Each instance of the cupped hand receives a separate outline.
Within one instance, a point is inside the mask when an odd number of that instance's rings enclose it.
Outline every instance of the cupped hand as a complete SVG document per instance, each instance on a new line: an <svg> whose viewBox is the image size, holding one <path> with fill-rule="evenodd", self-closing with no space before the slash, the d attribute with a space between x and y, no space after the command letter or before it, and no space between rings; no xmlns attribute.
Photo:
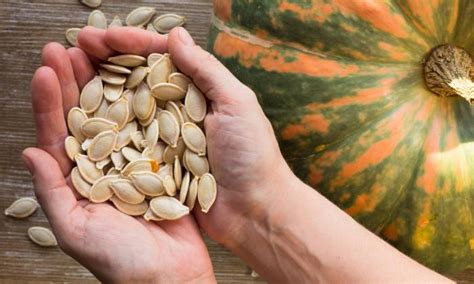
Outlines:
<svg viewBox="0 0 474 284"><path fill-rule="evenodd" d="M71 48L66 51L61 45L54 43L49 44L44 48L42 56L43 64L36 72L32 81L32 96L34 116L36 123L38 148L29 148L24 151L23 158L33 177L35 193L51 225L60 246L64 251L82 264L103 281L117 283L158 282L215 282L210 259L198 228L193 218L189 216L176 221L155 223L146 221L140 217L131 217L120 212L107 203L93 204L79 197L70 184L69 174L73 165L64 152L64 140L68 134L65 117L71 107L78 105L80 89L95 75L94 66L100 61L118 52L146 55L152 52L165 52L167 48L167 40L165 36L160 36L133 28L112 29L108 32L86 27L79 35L79 48Z"/></svg>

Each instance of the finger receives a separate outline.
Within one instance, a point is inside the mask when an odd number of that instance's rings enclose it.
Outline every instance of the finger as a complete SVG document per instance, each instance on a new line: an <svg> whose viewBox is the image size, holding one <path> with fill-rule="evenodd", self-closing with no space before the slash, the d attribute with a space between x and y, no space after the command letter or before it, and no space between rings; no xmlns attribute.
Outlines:
<svg viewBox="0 0 474 284"><path fill-rule="evenodd" d="M72 163L66 156L64 148L64 141L68 134L64 116L60 84L56 73L49 67L40 67L35 73L32 82L32 100L34 116L37 132L37 142L39 147L47 152L54 157L60 166L64 175L66 175L70 172Z"/></svg>
<svg viewBox="0 0 474 284"><path fill-rule="evenodd" d="M105 38L106 30L96 28L91 26L87 26L82 28L78 36L77 42L79 47L85 51L88 55L102 60L107 60L107 58L111 56L115 53L106 43ZM129 40L125 38L124 40Z"/></svg>
<svg viewBox="0 0 474 284"><path fill-rule="evenodd" d="M74 47L67 49L67 53L72 65L72 68L74 73L75 79L80 90L91 80L92 80L95 74L95 71L93 66L86 53L82 50L78 48Z"/></svg>
<svg viewBox="0 0 474 284"><path fill-rule="evenodd" d="M135 54L145 56L155 52L159 53L163 53L167 52L167 36L154 33L134 27L114 27L108 29L105 36L105 41L110 48L121 53Z"/></svg>
<svg viewBox="0 0 474 284"><path fill-rule="evenodd" d="M28 148L23 151L22 157L25 163L33 177L33 181L35 194L50 223L54 230L61 230L67 227L69 223L68 218L77 205L77 201L74 196L71 189L67 186L59 165L53 157L43 150L36 148Z"/></svg>
<svg viewBox="0 0 474 284"><path fill-rule="evenodd" d="M253 93L244 85L223 65L212 55L195 44L188 32L183 27L179 27L172 30L169 35L168 47L173 63L184 73L191 77L199 89L204 92L209 99L218 102L230 102L239 98L239 96L253 96Z"/></svg>
<svg viewBox="0 0 474 284"><path fill-rule="evenodd" d="M79 90L76 83L72 66L68 56L64 47L58 43L49 43L43 48L42 55L42 64L52 68L58 77L61 88L63 99L62 98L63 108L64 114L66 115L70 108L78 105L79 99Z"/></svg>

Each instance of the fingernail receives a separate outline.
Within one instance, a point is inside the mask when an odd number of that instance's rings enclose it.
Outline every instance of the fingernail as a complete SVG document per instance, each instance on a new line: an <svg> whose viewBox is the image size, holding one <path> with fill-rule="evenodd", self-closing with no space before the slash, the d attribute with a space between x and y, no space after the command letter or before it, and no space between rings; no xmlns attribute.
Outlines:
<svg viewBox="0 0 474 284"><path fill-rule="evenodd" d="M187 30L181 27L180 26L178 31L180 40L184 45L191 46L195 45L195 44L191 36L187 31Z"/></svg>
<svg viewBox="0 0 474 284"><path fill-rule="evenodd" d="M24 163L31 175L35 174L34 173L34 168L32 163L27 156L23 155L22 154L22 159Z"/></svg>

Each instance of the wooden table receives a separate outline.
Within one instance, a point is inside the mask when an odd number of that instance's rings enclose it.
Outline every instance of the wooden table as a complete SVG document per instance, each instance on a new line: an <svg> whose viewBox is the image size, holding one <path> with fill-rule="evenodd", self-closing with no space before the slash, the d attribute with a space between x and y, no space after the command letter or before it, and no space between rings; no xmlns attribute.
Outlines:
<svg viewBox="0 0 474 284"><path fill-rule="evenodd" d="M29 227L35 225L49 226L41 210L26 220L17 220L4 216L3 212L16 198L33 195L31 179L20 158L21 151L26 147L35 145L35 131L30 102L30 81L36 68L40 66L40 52L46 42L57 41L65 45L64 32L67 28L84 26L92 9L80 4L78 0L0 0L0 176L0 282L52 281L69 282L96 282L94 276L75 261L66 255L58 248L46 249L38 247L29 241L26 232ZM151 6L156 8L159 14L173 12L186 16L188 21L186 26L199 44L205 47L212 10L211 0L151 0L147 1L103 0L103 4L100 8L111 21L114 15L119 15L123 21L129 11L140 6ZM206 240L211 254L217 279L221 282L253 282L250 271L242 261L212 241Z"/></svg>

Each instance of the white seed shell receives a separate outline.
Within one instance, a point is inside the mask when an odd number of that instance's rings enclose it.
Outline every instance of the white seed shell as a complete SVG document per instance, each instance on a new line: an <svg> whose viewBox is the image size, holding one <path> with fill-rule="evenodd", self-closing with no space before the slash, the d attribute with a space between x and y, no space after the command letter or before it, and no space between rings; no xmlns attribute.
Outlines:
<svg viewBox="0 0 474 284"><path fill-rule="evenodd" d="M36 211L39 206L37 201L33 198L29 197L25 197L15 200L6 210L5 208L4 214L7 216L11 216L17 218L25 218L31 215Z"/></svg>

